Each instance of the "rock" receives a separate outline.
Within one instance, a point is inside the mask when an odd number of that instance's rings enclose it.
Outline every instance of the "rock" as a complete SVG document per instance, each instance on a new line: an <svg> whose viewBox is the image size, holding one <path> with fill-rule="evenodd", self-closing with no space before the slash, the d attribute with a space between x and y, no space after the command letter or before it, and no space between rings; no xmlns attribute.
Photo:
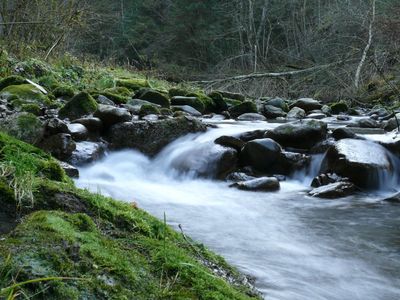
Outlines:
<svg viewBox="0 0 400 300"><path fill-rule="evenodd" d="M383 127L383 129L387 131L391 131L395 129L399 129L397 128L400 127L400 113L397 113L395 117L390 118L387 122Z"/></svg>
<svg viewBox="0 0 400 300"><path fill-rule="evenodd" d="M81 142L76 143L76 148L73 152L71 156L68 160L72 165L77 166L93 162L94 161L99 160L104 154L106 150L106 146L104 143L100 143L85 141Z"/></svg>
<svg viewBox="0 0 400 300"><path fill-rule="evenodd" d="M333 173L324 173L317 176L312 180L311 187L317 188L318 187L342 181L348 181L348 178L343 178Z"/></svg>
<svg viewBox="0 0 400 300"><path fill-rule="evenodd" d="M69 132L74 140L76 141L80 141L84 140L88 138L89 132L85 126L81 124L76 123L76 124L67 124Z"/></svg>
<svg viewBox="0 0 400 300"><path fill-rule="evenodd" d="M254 179L251 180L238 182L231 185L231 187L235 187L241 190L250 191L261 191L263 192L276 191L280 189L280 184L277 178L273 177L263 177Z"/></svg>
<svg viewBox="0 0 400 300"><path fill-rule="evenodd" d="M147 121L152 122L158 121L160 119L158 115L154 114L150 114L143 116L142 119L143 120Z"/></svg>
<svg viewBox="0 0 400 300"><path fill-rule="evenodd" d="M235 170L237 165L238 159L237 151L231 148L220 147L223 149L217 150L219 155L215 155L216 159L215 163L213 163L215 167L214 174L215 174L215 178L219 179L223 179L230 173Z"/></svg>
<svg viewBox="0 0 400 300"><path fill-rule="evenodd" d="M241 94L237 93L230 92L224 91L216 91L219 93L225 98L233 99L241 102L245 101L245 96Z"/></svg>
<svg viewBox="0 0 400 300"><path fill-rule="evenodd" d="M237 119L240 121L266 121L266 119L263 115L256 113L247 113L240 115Z"/></svg>
<svg viewBox="0 0 400 300"><path fill-rule="evenodd" d="M328 116L332 115L331 114L331 108L327 105L323 105L321 109L322 110L320 111Z"/></svg>
<svg viewBox="0 0 400 300"><path fill-rule="evenodd" d="M219 93L215 91L214 91L207 95L213 100L215 107L215 111L216 113L220 113L227 110L228 109L228 105L225 100L223 96Z"/></svg>
<svg viewBox="0 0 400 300"><path fill-rule="evenodd" d="M309 192L309 195L314 196L312 197L326 198L333 199L331 198L336 198L345 197L350 195L354 193L356 189L354 185L350 182L336 182L338 183L333 183L316 188Z"/></svg>
<svg viewBox="0 0 400 300"><path fill-rule="evenodd" d="M325 122L314 120L307 120L307 121L284 124L279 126L272 130L265 133L265 138L270 138L276 141L281 145L285 147L289 147L303 149L310 149L319 142L325 139L327 135L327 126Z"/></svg>
<svg viewBox="0 0 400 300"><path fill-rule="evenodd" d="M398 204L400 203L400 192L398 192L382 200L383 201L391 203Z"/></svg>
<svg viewBox="0 0 400 300"><path fill-rule="evenodd" d="M348 112L349 107L348 106L345 102L341 101L334 103L330 105L331 113L335 115L342 113L344 113Z"/></svg>
<svg viewBox="0 0 400 300"><path fill-rule="evenodd" d="M171 105L176 106L189 106L201 113L204 113L205 109L205 106L201 100L196 97L189 97L179 96L175 96L171 98Z"/></svg>
<svg viewBox="0 0 400 300"><path fill-rule="evenodd" d="M111 146L115 149L132 148L137 149L148 155L155 155L164 147L171 142L180 137L187 134L205 131L206 127L202 122L192 117L181 117L177 118L161 120L154 122L139 121L119 123L111 127L108 131L106 135L107 140L111 143Z"/></svg>
<svg viewBox="0 0 400 300"><path fill-rule="evenodd" d="M171 109L174 111L182 111L189 114L189 115L197 117L203 116L202 115L199 111L192 107L187 105L177 106L173 105L175 106L171 106Z"/></svg>
<svg viewBox="0 0 400 300"><path fill-rule="evenodd" d="M62 161L58 161L59 164L64 171L65 171L66 175L72 178L79 178L79 170L75 167L67 163Z"/></svg>
<svg viewBox="0 0 400 300"><path fill-rule="evenodd" d="M350 121L352 118L350 116L344 115L340 115L336 116L336 119L339 121ZM355 125L353 126L359 126L355 123L354 123Z"/></svg>
<svg viewBox="0 0 400 300"><path fill-rule="evenodd" d="M74 150L76 149L76 145L72 138L71 134L62 133L58 133L47 138L42 141L39 145L40 148L48 152L57 158L63 160L69 158Z"/></svg>
<svg viewBox="0 0 400 300"><path fill-rule="evenodd" d="M75 93L74 89L70 86L66 85L59 85L55 88L54 88L52 92L55 97L57 98L68 99L72 98L75 94Z"/></svg>
<svg viewBox="0 0 400 300"><path fill-rule="evenodd" d="M333 130L332 135L332 136L335 140L348 139L348 138L352 139L356 139L360 138L352 131L348 128L343 127Z"/></svg>
<svg viewBox="0 0 400 300"><path fill-rule="evenodd" d="M324 113L312 113L308 115L307 114L307 118L312 119L323 119L327 117Z"/></svg>
<svg viewBox="0 0 400 300"><path fill-rule="evenodd" d="M324 154L331 146L335 144L335 140L333 138L329 138L320 142L319 142L312 147L309 151L310 154Z"/></svg>
<svg viewBox="0 0 400 300"><path fill-rule="evenodd" d="M138 113L140 118L145 119L146 116L151 115L156 115L156 116L161 114L161 113L157 106L156 106L152 104L143 104L140 108L139 112ZM158 120L158 117L157 118Z"/></svg>
<svg viewBox="0 0 400 300"><path fill-rule="evenodd" d="M232 107L228 110L232 118L236 118L243 114L248 113L257 113L257 108L254 102L248 101L246 101Z"/></svg>
<svg viewBox="0 0 400 300"><path fill-rule="evenodd" d="M69 130L67 124L63 121L57 118L53 118L45 122L45 134L48 136L54 135L60 133L69 133Z"/></svg>
<svg viewBox="0 0 400 300"><path fill-rule="evenodd" d="M118 79L116 82L116 86L119 87L123 87L127 88L131 90L138 90L142 88L149 88L150 86L149 82L145 79L136 78L132 78L130 79Z"/></svg>
<svg viewBox="0 0 400 300"><path fill-rule="evenodd" d="M36 116L30 113L15 113L11 115L8 115L3 118L0 118L0 130L5 132L10 135L27 143L33 144L35 145L41 141L45 133L44 125L42 121Z"/></svg>
<svg viewBox="0 0 400 300"><path fill-rule="evenodd" d="M27 83L26 79L20 76L16 75L12 75L4 78L0 80L0 91L9 86L17 85L21 85Z"/></svg>
<svg viewBox="0 0 400 300"><path fill-rule="evenodd" d="M299 153L292 152L288 152L284 151L279 158L273 167L273 171L278 173L283 174L289 175L295 171L303 169L308 166L308 165L310 161L310 157L307 155Z"/></svg>
<svg viewBox="0 0 400 300"><path fill-rule="evenodd" d="M284 112L288 112L289 110L289 108L285 100L281 98L276 98L269 100L264 104L267 105L272 106L280 109Z"/></svg>
<svg viewBox="0 0 400 300"><path fill-rule="evenodd" d="M241 150L244 145L246 143L238 138L231 136L221 136L214 141L214 143L225 147L232 148L238 151L242 151Z"/></svg>
<svg viewBox="0 0 400 300"><path fill-rule="evenodd" d="M226 177L227 182L228 181L237 182L247 181L252 180L257 178L252 176L245 174L247 173L239 172L235 172L230 174Z"/></svg>
<svg viewBox="0 0 400 300"><path fill-rule="evenodd" d="M264 116L268 119L274 119L280 117L286 117L287 114L281 108L270 105L264 105L262 108L262 112Z"/></svg>
<svg viewBox="0 0 400 300"><path fill-rule="evenodd" d="M246 142L257 139L261 139L263 138L266 131L264 130L252 130L254 131L250 131L242 133L238 136L239 139L245 142Z"/></svg>
<svg viewBox="0 0 400 300"><path fill-rule="evenodd" d="M81 92L75 96L62 107L59 112L59 116L62 118L68 118L71 120L78 119L86 115L93 113L97 110L98 106L97 102L86 92Z"/></svg>
<svg viewBox="0 0 400 300"><path fill-rule="evenodd" d="M0 94L0 98L3 98L17 107L21 107L24 104L36 104L41 105L48 106L52 104L52 102L39 88L34 85L30 84L21 84L19 85L11 85L1 90Z"/></svg>
<svg viewBox="0 0 400 300"><path fill-rule="evenodd" d="M163 107L169 108L170 106L170 101L167 95L164 94L160 92L150 89L141 89L135 96L135 98L148 101L152 103L157 104Z"/></svg>
<svg viewBox="0 0 400 300"><path fill-rule="evenodd" d="M103 95L99 95L97 98L97 103L105 105L109 105L114 106L115 104L114 102L105 96Z"/></svg>
<svg viewBox="0 0 400 300"><path fill-rule="evenodd" d="M309 98L301 98L296 101L289 106L290 109L297 107L302 109L306 112L313 111L311 110L321 109L322 107L321 103L319 101Z"/></svg>
<svg viewBox="0 0 400 300"><path fill-rule="evenodd" d="M76 123L84 125L91 133L96 133L96 134L102 131L103 129L103 123L100 118L94 117L88 117L84 118L81 118L73 121L73 123Z"/></svg>
<svg viewBox="0 0 400 300"><path fill-rule="evenodd" d="M322 168L323 172L333 172L343 177L347 177L358 186L366 188L370 188L379 187L380 180L385 173L392 173L393 167L390 158L386 149L382 146L376 143L367 140L349 139L342 139L329 149L322 163Z"/></svg>
<svg viewBox="0 0 400 300"><path fill-rule="evenodd" d="M248 165L260 171L267 172L271 170L271 166L275 164L277 160L281 157L282 150L280 145L273 140L268 138L263 139L257 139L246 143L243 148L240 154L240 162L244 165Z"/></svg>
<svg viewBox="0 0 400 300"><path fill-rule="evenodd" d="M306 114L306 112L302 109L298 107L294 107L286 114L287 119L301 119L305 118Z"/></svg>
<svg viewBox="0 0 400 300"><path fill-rule="evenodd" d="M123 108L120 108L108 105L103 105L99 104L98 108L94 114L94 118L95 117L99 118L102 122L105 128L107 128L115 124L123 122L127 122L131 120L133 118L132 117L128 110Z"/></svg>
<svg viewBox="0 0 400 300"><path fill-rule="evenodd" d="M377 121L370 118L363 118L358 120L353 124L346 125L349 127L369 128L379 128L380 126Z"/></svg>

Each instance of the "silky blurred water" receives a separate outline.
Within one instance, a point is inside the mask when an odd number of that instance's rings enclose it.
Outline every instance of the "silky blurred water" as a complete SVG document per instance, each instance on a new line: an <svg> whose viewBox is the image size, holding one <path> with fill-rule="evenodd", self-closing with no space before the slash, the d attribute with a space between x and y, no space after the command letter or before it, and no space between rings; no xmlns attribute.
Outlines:
<svg viewBox="0 0 400 300"><path fill-rule="evenodd" d="M227 187L229 183L196 178L196 170L204 167L212 154L209 150L214 139L225 134L236 134L249 130L273 128L276 124L259 123L224 124L203 134L186 136L174 142L152 160L140 153L132 150L112 153L102 160L80 169L81 176L76 185L125 201L136 201L140 207L161 219L165 211L169 225L176 227L180 223L187 234L223 256L242 271L256 277L256 286L264 294L266 299L335 299L339 300L370 299L400 299L400 207L379 201L386 191L333 200L325 200L308 197L306 192L313 176L317 175L322 156L315 156L309 169L296 174L281 185L281 191L273 193L258 193L241 191ZM182 165L186 167L185 172L181 172Z"/></svg>

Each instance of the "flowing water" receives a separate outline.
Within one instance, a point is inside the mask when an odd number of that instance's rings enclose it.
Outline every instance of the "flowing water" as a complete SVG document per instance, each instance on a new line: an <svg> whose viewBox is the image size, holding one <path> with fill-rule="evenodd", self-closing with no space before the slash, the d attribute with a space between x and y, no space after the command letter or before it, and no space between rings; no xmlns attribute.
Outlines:
<svg viewBox="0 0 400 300"><path fill-rule="evenodd" d="M224 134L235 134L249 130L270 128L276 125L261 122L257 123L226 123L205 133L186 136L172 143L155 158L150 159L136 151L122 151L109 154L105 159L80 169L81 175L77 185L126 201L136 201L140 207L161 218L165 211L169 225L176 227L180 223L187 234L223 256L242 271L257 278L256 286L267 299L335 299L339 300L370 299L400 299L400 206L380 202L383 193L364 194L337 200L325 200L308 197L306 192L312 177L317 175L322 156L315 156L309 169L297 174L281 184L281 191L274 193L258 193L241 191L229 188L229 183L197 178L196 174L210 167L210 157L218 152L211 141Z"/></svg>

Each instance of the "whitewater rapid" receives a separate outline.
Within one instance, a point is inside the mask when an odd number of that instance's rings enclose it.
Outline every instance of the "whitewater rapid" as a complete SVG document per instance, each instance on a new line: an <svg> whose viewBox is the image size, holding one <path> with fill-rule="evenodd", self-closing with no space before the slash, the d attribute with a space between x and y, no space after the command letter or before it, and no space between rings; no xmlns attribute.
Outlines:
<svg viewBox="0 0 400 300"><path fill-rule="evenodd" d="M317 299L341 300L366 299L400 300L400 207L380 202L381 194L377 193L366 194L335 200L325 200L308 197L307 192L312 177L317 175L322 155L315 156L309 170L298 173L281 184L281 191L273 193L258 193L241 191L230 188L226 182L196 178L196 170L206 167L210 147L214 147L213 140L222 135L232 135L251 130L273 128L277 124L261 123L228 123L204 133L186 136L170 144L156 157L151 159L140 153L132 150L116 152L91 165L80 168L80 179L76 180L77 185L124 201L135 202L142 208L161 219L165 211L169 225L176 227L181 224L187 234L223 256L243 272L256 277L256 286L267 299ZM186 172L179 172L183 165Z"/></svg>

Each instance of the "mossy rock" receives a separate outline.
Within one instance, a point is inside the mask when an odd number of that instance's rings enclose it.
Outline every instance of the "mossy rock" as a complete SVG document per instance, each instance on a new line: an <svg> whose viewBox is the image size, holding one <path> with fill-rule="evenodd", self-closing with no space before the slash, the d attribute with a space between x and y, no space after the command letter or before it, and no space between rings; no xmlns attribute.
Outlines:
<svg viewBox="0 0 400 300"><path fill-rule="evenodd" d="M159 109L155 106L150 104L146 104L142 105L139 111L139 115L141 118L147 115L153 114L160 115L161 113Z"/></svg>
<svg viewBox="0 0 400 300"><path fill-rule="evenodd" d="M161 108L160 110L160 114L164 116L172 116L174 114L172 110L168 108Z"/></svg>
<svg viewBox="0 0 400 300"><path fill-rule="evenodd" d="M215 91L214 91L207 95L213 100L213 101L215 105L215 112L219 113L228 109L228 105L223 96L219 92Z"/></svg>
<svg viewBox="0 0 400 300"><path fill-rule="evenodd" d="M111 88L104 90L106 92L119 95L122 96L128 97L132 96L132 93L128 88L124 87L113 87L115 88Z"/></svg>
<svg viewBox="0 0 400 300"><path fill-rule="evenodd" d="M68 118L71 120L78 119L86 115L93 113L97 110L98 105L91 95L86 92L81 92L75 96L60 109L59 114L60 118Z"/></svg>
<svg viewBox="0 0 400 300"><path fill-rule="evenodd" d="M53 90L60 86L61 85L60 82L63 78L57 74L51 74L49 75L43 76L38 78L38 83L42 86L46 88L48 90Z"/></svg>
<svg viewBox="0 0 400 300"><path fill-rule="evenodd" d="M194 108L201 113L205 113L204 112L206 108L204 103L197 97L188 97L176 96L171 99L171 104L174 105L181 106L186 105L190 106Z"/></svg>
<svg viewBox="0 0 400 300"><path fill-rule="evenodd" d="M102 95L113 101L114 103L119 104L126 104L130 97L131 97L132 93L130 90L124 87L118 87L114 88L109 88L97 94Z"/></svg>
<svg viewBox="0 0 400 300"><path fill-rule="evenodd" d="M330 105L332 115L333 114L337 114L344 113L348 112L349 108L347 104L343 101L339 101L339 102L334 103Z"/></svg>
<svg viewBox="0 0 400 300"><path fill-rule="evenodd" d="M41 120L35 115L31 113L18 113L5 118L0 120L0 130L1 130L16 138L31 144L35 144L39 142L42 138L44 133L44 126Z"/></svg>
<svg viewBox="0 0 400 300"><path fill-rule="evenodd" d="M226 98L224 98L225 103L229 106L227 107L230 108L234 106L241 105L239 104L243 103L237 100Z"/></svg>
<svg viewBox="0 0 400 300"><path fill-rule="evenodd" d="M203 104L205 108L204 111L205 112L215 112L216 110L216 106L213 100L213 99L208 96L202 91L198 91L196 92L190 93L185 96L190 97L195 97L199 99Z"/></svg>
<svg viewBox="0 0 400 300"><path fill-rule="evenodd" d="M179 88L174 87L174 88L169 89L168 93L171 98L177 96L185 96L190 93L187 90Z"/></svg>
<svg viewBox="0 0 400 300"><path fill-rule="evenodd" d="M14 75L1 79L0 82L0 91L9 86L25 84L26 83L26 79L20 76Z"/></svg>
<svg viewBox="0 0 400 300"><path fill-rule="evenodd" d="M250 101L246 101L230 108L229 111L230 114L232 118L236 118L245 113L257 113L257 108L255 103Z"/></svg>
<svg viewBox="0 0 400 300"><path fill-rule="evenodd" d="M218 92L225 98L233 99L241 102L245 101L245 97L246 98L243 94L238 93L234 93L225 91L216 91Z"/></svg>
<svg viewBox="0 0 400 300"><path fill-rule="evenodd" d="M0 92L0 95L9 101L14 105L19 107L24 104L33 103L39 104L47 106L50 106L54 103L36 87L30 84L22 84L18 85L12 85L5 88Z"/></svg>
<svg viewBox="0 0 400 300"><path fill-rule="evenodd" d="M139 99L148 101L152 103L160 105L162 107L169 108L170 106L170 101L167 95L158 91L151 89L142 89L134 96Z"/></svg>
<svg viewBox="0 0 400 300"><path fill-rule="evenodd" d="M265 102L266 105L270 105L281 109L285 112L289 112L289 107L285 100L281 98L273 98L275 99L271 99Z"/></svg>
<svg viewBox="0 0 400 300"><path fill-rule="evenodd" d="M38 116L42 115L42 111L39 105L35 103L28 103L30 104L25 104L21 105L21 110L25 112L31 113L37 116Z"/></svg>
<svg viewBox="0 0 400 300"><path fill-rule="evenodd" d="M50 66L42 61L33 58L28 60L20 62L15 66L15 71L16 69L18 73L24 75L22 76L34 77L38 78L44 76L50 75L52 74L52 70Z"/></svg>
<svg viewBox="0 0 400 300"><path fill-rule="evenodd" d="M116 86L119 87L124 87L130 90L136 91L142 88L149 88L150 86L149 82L145 79L118 79L116 82Z"/></svg>
<svg viewBox="0 0 400 300"><path fill-rule="evenodd" d="M70 98L74 97L75 93L74 89L70 86L66 85L59 85L54 89L53 90L53 95L58 98L61 97Z"/></svg>

